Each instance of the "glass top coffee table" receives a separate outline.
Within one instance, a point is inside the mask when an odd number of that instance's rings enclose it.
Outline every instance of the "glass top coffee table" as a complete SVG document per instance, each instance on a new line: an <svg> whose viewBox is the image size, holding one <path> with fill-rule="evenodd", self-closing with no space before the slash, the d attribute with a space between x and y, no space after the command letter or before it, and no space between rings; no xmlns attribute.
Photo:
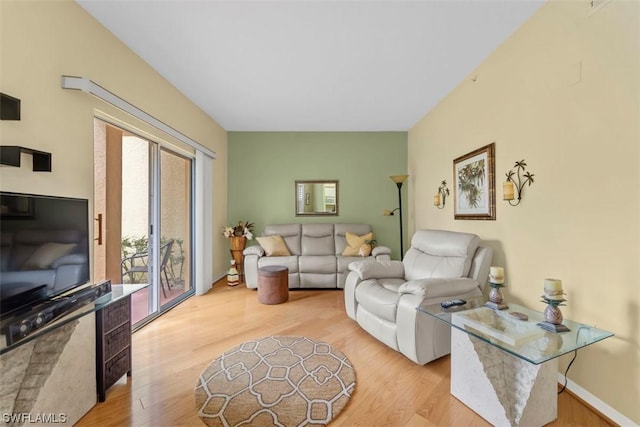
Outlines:
<svg viewBox="0 0 640 427"><path fill-rule="evenodd" d="M537 325L543 320L543 313L510 303L508 309L497 310L484 306L485 299L479 297L467 299L467 304L444 309L438 304L416 307L419 312L437 319L451 326L451 394L494 425L544 425L557 419L557 358L561 356L612 336L611 332L568 320L562 322L571 330L558 333L548 331Z"/></svg>

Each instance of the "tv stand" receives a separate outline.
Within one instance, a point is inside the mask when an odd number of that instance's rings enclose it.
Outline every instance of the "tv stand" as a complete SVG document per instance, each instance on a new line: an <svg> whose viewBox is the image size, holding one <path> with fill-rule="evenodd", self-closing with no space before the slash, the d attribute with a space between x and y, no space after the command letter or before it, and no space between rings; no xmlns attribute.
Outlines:
<svg viewBox="0 0 640 427"><path fill-rule="evenodd" d="M84 288L67 294L47 299L41 297L46 294L46 284L16 295L12 298L17 298L21 301L33 300L34 302L22 306L15 310L6 318L0 316L0 330L4 336L4 342L7 346L18 345L21 341L29 339L33 335L38 333L52 326L61 318L91 303L111 291L111 284L109 280L91 287ZM90 311L94 310L92 305Z"/></svg>
<svg viewBox="0 0 640 427"><path fill-rule="evenodd" d="M6 413L23 413L26 407L37 408L39 413L58 413L62 407L68 416L66 425L74 425L95 405L98 397L96 371L96 344L97 316L104 316L116 320L121 316L127 317L128 310L121 307L130 303L130 294L148 286L148 283L138 285L113 285L110 292L87 304L80 304L78 308L36 330L27 336L11 344L4 343L0 338L0 365L12 367L12 369L0 369L0 384L19 384L19 389L14 393L6 389L0 393ZM111 369L111 376L118 376L117 369L124 374L131 372L130 359L117 357L124 354L131 356L130 347L124 346L127 350L114 353L111 358L106 358L104 366ZM98 338L106 338L109 345L102 347L116 352L117 346L116 339L131 340L130 326L126 325L117 332L106 332ZM74 297L65 302L82 303L82 296L74 293ZM112 305L119 308L119 315L108 309ZM37 365L35 369L28 371L30 364ZM63 390L73 390L73 393L64 393ZM127 324L125 320L120 326Z"/></svg>
<svg viewBox="0 0 640 427"><path fill-rule="evenodd" d="M0 320L4 320L8 318L17 316L30 311L35 306L42 303L47 300L47 285L43 285L35 286L31 283L7 283L0 285Z"/></svg>

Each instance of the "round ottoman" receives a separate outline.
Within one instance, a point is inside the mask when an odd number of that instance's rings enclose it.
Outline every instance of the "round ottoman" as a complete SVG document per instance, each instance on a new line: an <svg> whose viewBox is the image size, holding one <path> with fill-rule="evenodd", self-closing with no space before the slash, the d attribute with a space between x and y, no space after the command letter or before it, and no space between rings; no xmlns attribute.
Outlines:
<svg viewBox="0 0 640 427"><path fill-rule="evenodd" d="M288 301L289 296L288 281L288 268L283 266L266 266L258 269L258 299L260 303L269 305L274 304L279 304Z"/></svg>

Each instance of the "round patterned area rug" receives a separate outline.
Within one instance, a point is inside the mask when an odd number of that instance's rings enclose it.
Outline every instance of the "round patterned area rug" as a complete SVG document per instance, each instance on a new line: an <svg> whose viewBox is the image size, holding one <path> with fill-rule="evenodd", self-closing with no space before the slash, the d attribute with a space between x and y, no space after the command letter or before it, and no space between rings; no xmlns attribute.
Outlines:
<svg viewBox="0 0 640 427"><path fill-rule="evenodd" d="M343 410L355 388L355 371L346 356L327 343L297 336L271 336L245 342L216 358L201 374L195 389L195 398L199 416L209 426L267 426L274 425L287 426L326 425Z"/></svg>

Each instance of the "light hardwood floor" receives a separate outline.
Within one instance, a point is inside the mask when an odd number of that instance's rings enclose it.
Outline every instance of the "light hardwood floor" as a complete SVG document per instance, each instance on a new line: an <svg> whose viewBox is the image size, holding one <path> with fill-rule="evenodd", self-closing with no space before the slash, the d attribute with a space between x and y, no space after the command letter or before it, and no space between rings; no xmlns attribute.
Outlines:
<svg viewBox="0 0 640 427"><path fill-rule="evenodd" d="M131 379L123 378L107 392L106 402L98 404L79 421L78 426L197 426L204 425L196 415L193 391L200 372L218 355L248 339L271 335L302 335L327 342L338 348L350 359L356 370L356 389L347 407L333 422L333 426L489 426L487 422L449 394L450 360L447 356L421 367L374 339L345 314L342 290L292 291L288 303L264 306L257 301L257 292L242 285L231 288L220 280L207 295L190 298L133 335L133 373ZM563 392L558 399L558 420L550 426L607 426L612 425L569 393Z"/></svg>

